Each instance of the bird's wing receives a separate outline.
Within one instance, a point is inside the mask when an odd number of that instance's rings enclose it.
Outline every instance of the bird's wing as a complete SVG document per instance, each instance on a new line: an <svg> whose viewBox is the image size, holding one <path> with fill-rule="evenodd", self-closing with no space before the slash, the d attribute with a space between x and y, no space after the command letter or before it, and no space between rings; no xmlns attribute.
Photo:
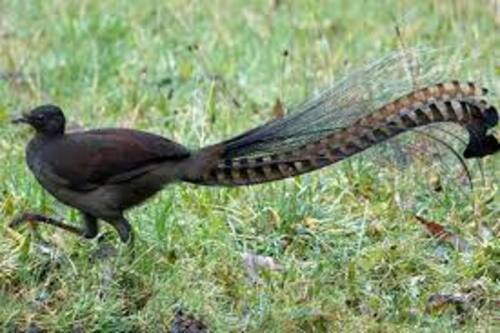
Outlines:
<svg viewBox="0 0 500 333"><path fill-rule="evenodd" d="M44 166L54 179L58 179L63 186L77 190L89 190L108 183L124 181L139 175L150 167L168 161L180 160L189 157L190 153L188 149L181 145L160 136L140 131L125 129L100 129L66 135L62 138L42 147L42 159Z"/></svg>

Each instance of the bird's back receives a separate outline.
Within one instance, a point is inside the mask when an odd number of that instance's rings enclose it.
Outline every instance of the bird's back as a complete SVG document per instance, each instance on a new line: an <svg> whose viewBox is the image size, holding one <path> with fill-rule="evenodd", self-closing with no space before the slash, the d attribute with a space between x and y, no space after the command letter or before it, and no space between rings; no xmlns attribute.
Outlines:
<svg viewBox="0 0 500 333"><path fill-rule="evenodd" d="M116 129L100 129L68 134L56 137L49 137L37 136L28 144L27 155L28 164L35 174L51 178L60 185L76 190L90 190L118 179L124 181L136 175L149 166L173 160L181 160L187 158L190 154L189 150L181 145L155 134L135 130L115 128Z"/></svg>

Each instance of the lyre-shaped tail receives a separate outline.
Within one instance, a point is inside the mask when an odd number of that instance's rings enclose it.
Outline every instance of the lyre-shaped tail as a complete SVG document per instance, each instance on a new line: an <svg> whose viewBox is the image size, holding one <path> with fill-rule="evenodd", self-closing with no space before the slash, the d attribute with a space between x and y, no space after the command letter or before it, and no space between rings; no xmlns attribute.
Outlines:
<svg viewBox="0 0 500 333"><path fill-rule="evenodd" d="M252 151L253 146L262 145L266 137L259 138L259 132L265 133L266 124L227 141L202 149L194 155L187 165L182 180L204 185L233 186L263 183L295 176L319 169L347 158L414 128L440 122L453 122L465 127L469 133L470 140L464 152L465 158L480 157L492 154L500 150L500 145L495 137L487 134L488 129L494 127L498 122L498 114L496 109L484 100L487 90L479 87L472 83L461 83L454 81L449 83L437 84L415 91L389 103L375 111L354 121L348 126L323 133L316 139L299 146L288 145L288 139L302 134L299 130L296 134L288 132L279 142L279 133L273 133L273 139L281 145L279 151L259 154L238 154L238 149L245 151Z"/></svg>

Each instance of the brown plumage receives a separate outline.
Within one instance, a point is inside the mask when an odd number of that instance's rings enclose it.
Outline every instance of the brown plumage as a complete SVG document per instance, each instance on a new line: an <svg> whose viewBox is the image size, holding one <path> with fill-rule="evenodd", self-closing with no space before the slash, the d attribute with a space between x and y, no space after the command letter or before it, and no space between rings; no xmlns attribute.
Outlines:
<svg viewBox="0 0 500 333"><path fill-rule="evenodd" d="M498 118L496 109L484 100L487 90L476 86L474 83L461 83L454 81L449 83L442 83L420 89L389 103L378 110L354 122L351 126L335 131L305 145L279 153L272 153L249 157L225 158L233 153L229 150L231 140L204 149L191 157L193 166L183 180L199 184L208 185L233 186L257 184L292 177L318 169L342 160L411 129L439 122L452 122L464 126L469 132L470 142L463 154L465 158L480 157L499 151L498 143L494 137L486 134L487 130L496 125Z"/></svg>
<svg viewBox="0 0 500 333"><path fill-rule="evenodd" d="M14 226L26 218L53 225L89 238L97 236L97 219L103 220L115 227L123 241L129 240L131 227L123 215L126 210L141 203L170 183L180 181L209 186L234 186L258 184L296 176L319 169L345 159L407 131L432 124L448 122L460 125L469 132L469 141L463 154L465 158L483 157L500 151L500 143L487 131L498 124L498 111L485 100L487 91L475 84L453 81L436 84L434 76L424 78L428 86L415 90L413 81L401 76L405 57L396 55L349 75L328 91L302 105L294 112L280 119L276 119L228 140L192 152L180 144L154 134L127 129L104 129L65 134L65 117L58 107L51 105L40 106L16 121L31 124L37 134L27 146L27 162L39 183L60 201L79 210L84 218L85 228L81 229L35 214L25 214L15 221Z"/></svg>

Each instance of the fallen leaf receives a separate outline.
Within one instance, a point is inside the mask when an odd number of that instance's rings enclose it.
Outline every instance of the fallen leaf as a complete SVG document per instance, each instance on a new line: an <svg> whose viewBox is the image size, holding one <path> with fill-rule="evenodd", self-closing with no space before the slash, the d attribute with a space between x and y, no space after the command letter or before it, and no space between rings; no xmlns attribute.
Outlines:
<svg viewBox="0 0 500 333"><path fill-rule="evenodd" d="M262 269L266 269L272 271L281 271L283 268L281 264L280 264L274 259L272 257L253 254L248 252L244 252L242 256L245 270L250 279L255 283L260 283L261 281L259 276L258 271Z"/></svg>
<svg viewBox="0 0 500 333"><path fill-rule="evenodd" d="M419 216L415 215L415 217L425 228L428 234L436 238L452 245L454 249L460 252L467 252L470 247L468 243L457 234L449 231L439 224L425 219Z"/></svg>

